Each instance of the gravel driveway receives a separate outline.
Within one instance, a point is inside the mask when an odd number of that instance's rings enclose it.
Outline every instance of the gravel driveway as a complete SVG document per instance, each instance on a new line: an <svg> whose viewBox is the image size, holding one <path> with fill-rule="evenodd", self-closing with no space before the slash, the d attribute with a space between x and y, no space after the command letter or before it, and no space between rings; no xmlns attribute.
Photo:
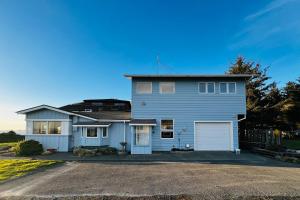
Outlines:
<svg viewBox="0 0 300 200"><path fill-rule="evenodd" d="M198 198L215 199L256 196L286 196L293 197L300 196L300 170L299 166L279 163L280 165L259 165L235 163L230 164L194 163L109 163L83 162L69 162L64 165L33 174L16 180L10 181L0 186L0 197L5 198L19 198L21 199L34 197L43 198L51 198L56 197L65 198L89 196L100 197L113 195L132 197L136 196L167 195L175 195L186 194L178 199Z"/></svg>

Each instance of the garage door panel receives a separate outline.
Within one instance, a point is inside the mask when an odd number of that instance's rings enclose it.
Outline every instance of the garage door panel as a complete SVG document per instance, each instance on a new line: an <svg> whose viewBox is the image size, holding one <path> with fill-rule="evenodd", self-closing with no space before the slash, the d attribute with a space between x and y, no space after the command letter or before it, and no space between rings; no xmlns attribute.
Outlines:
<svg viewBox="0 0 300 200"><path fill-rule="evenodd" d="M195 150L219 150L226 151L231 150L231 137L232 139L231 130L231 123L229 122L196 122L195 125Z"/></svg>

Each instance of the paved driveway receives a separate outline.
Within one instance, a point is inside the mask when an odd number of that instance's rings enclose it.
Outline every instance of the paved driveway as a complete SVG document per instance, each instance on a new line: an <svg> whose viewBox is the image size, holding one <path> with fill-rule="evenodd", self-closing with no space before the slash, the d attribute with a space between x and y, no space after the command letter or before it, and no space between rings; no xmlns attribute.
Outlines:
<svg viewBox="0 0 300 200"><path fill-rule="evenodd" d="M47 198L58 197L72 197L93 196L97 197L105 195L130 196L169 195L185 194L193 198L197 199L201 197L209 199L219 199L231 197L246 196L300 196L300 170L299 165L289 164L263 158L259 161L255 162L235 162L230 163L215 162L211 163L203 162L188 162L166 163L159 162L135 163L136 162L125 163L73 162L69 162L61 166L53 168L40 172L0 185L0 197L4 198L13 197L18 197L21 199L35 197Z"/></svg>

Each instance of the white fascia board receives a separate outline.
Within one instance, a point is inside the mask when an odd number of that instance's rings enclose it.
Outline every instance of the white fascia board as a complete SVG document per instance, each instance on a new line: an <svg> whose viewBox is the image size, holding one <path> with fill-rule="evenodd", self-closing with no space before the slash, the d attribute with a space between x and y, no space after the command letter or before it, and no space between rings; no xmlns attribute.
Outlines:
<svg viewBox="0 0 300 200"><path fill-rule="evenodd" d="M96 121L103 122L128 122L131 120L118 120L104 119L99 119Z"/></svg>
<svg viewBox="0 0 300 200"><path fill-rule="evenodd" d="M111 125L71 125L74 127L108 127Z"/></svg>
<svg viewBox="0 0 300 200"><path fill-rule="evenodd" d="M39 106L23 110L17 112L17 114L25 114L29 112L31 112L42 109L47 109L51 110L65 114L69 115L73 115L88 119L96 121L98 120L96 119L82 115L66 111L50 106L46 105L42 105L40 106Z"/></svg>

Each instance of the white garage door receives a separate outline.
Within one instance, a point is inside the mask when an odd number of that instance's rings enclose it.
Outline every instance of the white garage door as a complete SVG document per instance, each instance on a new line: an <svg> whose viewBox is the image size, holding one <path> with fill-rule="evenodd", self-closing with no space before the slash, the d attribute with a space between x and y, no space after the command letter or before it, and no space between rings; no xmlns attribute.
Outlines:
<svg viewBox="0 0 300 200"><path fill-rule="evenodd" d="M232 146L231 124L230 122L196 122L195 125L195 144L194 149L197 150L203 150L222 151L230 151Z"/></svg>

